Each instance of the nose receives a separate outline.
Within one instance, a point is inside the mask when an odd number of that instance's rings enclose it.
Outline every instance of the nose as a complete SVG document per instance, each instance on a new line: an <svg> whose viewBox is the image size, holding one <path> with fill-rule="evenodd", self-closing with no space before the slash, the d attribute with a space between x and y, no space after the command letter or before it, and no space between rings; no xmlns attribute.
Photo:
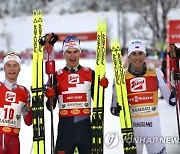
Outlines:
<svg viewBox="0 0 180 154"><path fill-rule="evenodd" d="M135 56L136 59L139 59L140 56L137 54Z"/></svg>
<svg viewBox="0 0 180 154"><path fill-rule="evenodd" d="M74 57L75 55L76 54L72 52L71 55L71 57Z"/></svg>

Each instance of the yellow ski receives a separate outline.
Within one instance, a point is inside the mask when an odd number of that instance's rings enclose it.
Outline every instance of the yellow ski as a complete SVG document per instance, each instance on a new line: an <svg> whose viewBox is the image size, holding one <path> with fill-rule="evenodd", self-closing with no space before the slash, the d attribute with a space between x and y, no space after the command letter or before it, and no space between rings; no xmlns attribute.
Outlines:
<svg viewBox="0 0 180 154"><path fill-rule="evenodd" d="M136 147L134 141L134 137L132 123L131 118L128 101L127 94L125 76L123 66L122 57L120 48L120 44L117 38L116 40L112 40L111 44L112 60L114 69L115 85L116 87L117 101L121 109L119 114L120 116L120 122L121 126L122 138L124 142L124 154L136 154ZM132 142L129 142L130 141Z"/></svg>
<svg viewBox="0 0 180 154"><path fill-rule="evenodd" d="M97 43L96 58L95 73L94 92L93 107L92 126L92 136L93 140L92 149L92 153L103 153L103 133L104 113L104 88L101 86L99 86L99 81L101 78L105 76L105 72L106 54L106 22L104 19L98 21L97 30Z"/></svg>
<svg viewBox="0 0 180 154"><path fill-rule="evenodd" d="M45 154L45 137L44 118L44 100L43 87L44 83L43 78L43 51L42 47L39 43L39 40L42 36L42 14L41 10L34 10L33 13L33 53L32 72L32 88L31 86L32 94L32 100L33 120L33 148L34 154Z"/></svg>

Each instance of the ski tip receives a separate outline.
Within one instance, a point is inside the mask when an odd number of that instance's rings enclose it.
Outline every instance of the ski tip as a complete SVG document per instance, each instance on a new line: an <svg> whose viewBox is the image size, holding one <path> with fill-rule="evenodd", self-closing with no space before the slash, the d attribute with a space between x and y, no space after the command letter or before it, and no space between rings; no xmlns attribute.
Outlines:
<svg viewBox="0 0 180 154"><path fill-rule="evenodd" d="M37 15L37 11L35 10L33 10L32 14L35 15Z"/></svg>
<svg viewBox="0 0 180 154"><path fill-rule="evenodd" d="M106 18L99 18L97 21L98 25L106 25Z"/></svg>
<svg viewBox="0 0 180 154"><path fill-rule="evenodd" d="M113 38L112 40L111 38L110 44L111 52L115 49L121 50L120 49L120 40L117 38Z"/></svg>
<svg viewBox="0 0 180 154"><path fill-rule="evenodd" d="M33 15L42 15L42 13L41 9L37 9L39 10L33 10L32 14L33 12Z"/></svg>
<svg viewBox="0 0 180 154"><path fill-rule="evenodd" d="M111 38L111 43L114 44L120 44L120 42L119 38L113 38L112 40Z"/></svg>
<svg viewBox="0 0 180 154"><path fill-rule="evenodd" d="M42 15L42 10L40 9L38 9L38 15Z"/></svg>
<svg viewBox="0 0 180 154"><path fill-rule="evenodd" d="M97 30L100 31L106 31L106 26L107 28L106 23L106 19L105 18L101 18L100 20L100 17L97 21Z"/></svg>

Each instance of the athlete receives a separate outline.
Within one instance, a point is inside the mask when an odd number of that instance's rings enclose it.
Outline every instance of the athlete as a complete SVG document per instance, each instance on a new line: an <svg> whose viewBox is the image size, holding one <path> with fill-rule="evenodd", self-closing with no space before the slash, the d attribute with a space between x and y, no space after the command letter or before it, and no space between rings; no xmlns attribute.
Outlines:
<svg viewBox="0 0 180 154"><path fill-rule="evenodd" d="M64 56L66 60L66 66L62 69L57 70L54 76L54 81L55 91L51 88L47 88L46 95L48 98L55 95L53 103L54 108L58 99L59 111L59 119L58 132L55 150L55 154L61 152L67 154L73 154L76 146L77 147L79 154L91 154L92 143L91 134L91 123L90 119L91 111L91 98L93 98L94 84L94 78L95 74L93 70L88 67L84 67L79 64L79 60L81 51L80 46L80 40L75 36L67 36L63 42L63 48ZM108 86L108 81L106 77L104 77L100 80L99 84L105 88ZM47 107L50 111L50 104L47 100Z"/></svg>
<svg viewBox="0 0 180 154"><path fill-rule="evenodd" d="M20 154L20 147L19 134L21 122L21 117L23 116L25 124L29 126L32 124L32 111L30 105L30 96L29 92L25 87L18 84L17 83L17 78L19 74L21 67L20 69L21 63L21 58L17 53L13 52L9 52L5 54L3 64L4 62L4 67L5 77L4 81L0 82L0 153L3 154Z"/></svg>
<svg viewBox="0 0 180 154"><path fill-rule="evenodd" d="M134 41L129 45L128 49L128 53L129 65L125 75L126 79L126 82L128 98L133 127L134 131L134 135L137 140L136 141L137 154L142 154L144 145L145 143L148 154L163 154L167 153L166 150L165 144L159 141L162 136L160 123L160 119L158 109L158 87L160 90L162 95L167 102L172 106L176 105L175 95L175 91L170 91L167 85L163 74L160 68L148 68L145 61L146 57L146 49L144 45L141 41ZM113 88L113 95L111 111L113 115L119 115L120 108L117 103L115 88ZM150 142L153 141L153 137L158 140L153 143ZM138 141L139 138L139 143Z"/></svg>

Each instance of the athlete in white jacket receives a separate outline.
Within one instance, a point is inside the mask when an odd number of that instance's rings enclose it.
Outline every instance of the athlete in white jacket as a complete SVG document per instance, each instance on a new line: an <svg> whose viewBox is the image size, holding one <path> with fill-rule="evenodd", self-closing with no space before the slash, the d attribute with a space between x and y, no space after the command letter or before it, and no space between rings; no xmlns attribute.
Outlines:
<svg viewBox="0 0 180 154"><path fill-rule="evenodd" d="M143 150L143 146L145 143L147 150L148 154L163 154L167 153L166 148L164 143L162 143L162 138L160 122L158 107L158 88L160 89L161 93L164 98L170 105L175 106L176 103L175 98L175 91L170 92L165 80L164 76L162 72L159 68L147 68L145 61L146 57L146 51L145 47L143 43L139 41L135 41L130 44L128 50L129 65L128 69L125 74L126 78L127 92L132 121L133 126L136 145L137 150L137 154L142 154ZM111 111L113 115L118 115L119 111L121 112L117 104L115 85L113 91L113 95Z"/></svg>

